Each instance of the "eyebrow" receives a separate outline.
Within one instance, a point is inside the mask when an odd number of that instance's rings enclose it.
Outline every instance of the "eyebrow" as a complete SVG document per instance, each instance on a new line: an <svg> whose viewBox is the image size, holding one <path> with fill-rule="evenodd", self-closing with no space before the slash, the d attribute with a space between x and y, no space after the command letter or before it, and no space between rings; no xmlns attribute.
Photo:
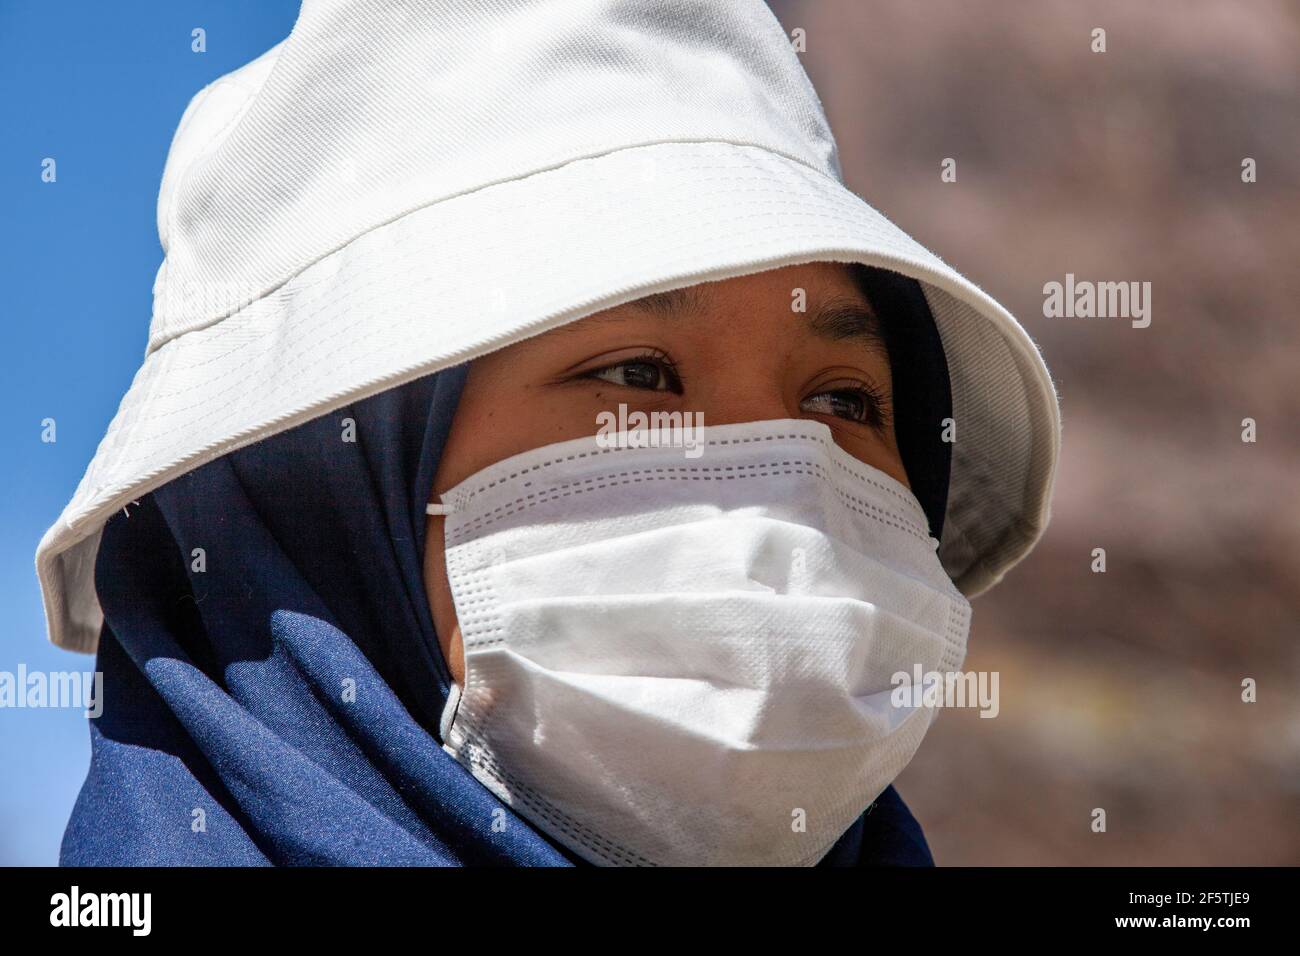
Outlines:
<svg viewBox="0 0 1300 956"><path fill-rule="evenodd" d="M886 342L883 322L877 313L861 298L839 295L826 301L808 317L808 326L815 335L827 341L855 341L871 349L886 352ZM698 286L687 286L652 294L629 302L625 306L659 317L670 319L702 314L707 308L707 298Z"/></svg>
<svg viewBox="0 0 1300 956"><path fill-rule="evenodd" d="M859 299L847 297L836 297L823 304L809 320L810 327L815 334L830 341L857 341L869 348L887 352L884 324L879 315L868 305Z"/></svg>
<svg viewBox="0 0 1300 956"><path fill-rule="evenodd" d="M698 285L676 288L652 294L629 302L625 305L665 318L673 318L686 315L703 313L706 307L706 298Z"/></svg>

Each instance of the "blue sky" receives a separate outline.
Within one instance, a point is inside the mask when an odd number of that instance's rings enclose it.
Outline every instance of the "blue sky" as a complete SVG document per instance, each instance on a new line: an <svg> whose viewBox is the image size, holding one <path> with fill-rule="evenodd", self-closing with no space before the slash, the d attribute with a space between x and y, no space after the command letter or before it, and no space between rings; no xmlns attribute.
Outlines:
<svg viewBox="0 0 1300 956"><path fill-rule="evenodd" d="M0 671L90 671L94 658L55 649L48 644L34 566L35 545L69 499L143 356L150 316L152 284L162 257L155 221L158 188L172 134L190 98L205 84L251 60L288 34L298 13L298 0L136 0L128 17L121 6L93 0L0 0L0 282L0 327L7 356L0 379L0 478L1 483L0 600L7 621L0 631ZM0 864L54 864L61 835L89 763L87 719L79 709L2 709L0 713ZM41 442L41 421L49 416L57 422L57 442ZM57 182L42 182L42 161L49 156L57 161ZM198 26L206 31L207 52L193 53L191 31Z"/></svg>

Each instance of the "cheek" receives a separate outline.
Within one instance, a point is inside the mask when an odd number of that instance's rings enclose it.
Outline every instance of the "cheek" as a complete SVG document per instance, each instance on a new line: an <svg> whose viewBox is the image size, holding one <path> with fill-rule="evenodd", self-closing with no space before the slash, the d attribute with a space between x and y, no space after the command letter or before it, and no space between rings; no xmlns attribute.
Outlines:
<svg viewBox="0 0 1300 956"><path fill-rule="evenodd" d="M473 474L505 458L549 444L597 432L596 409L589 391L580 389L556 389L534 384L521 384L507 376L483 375L476 378L472 370L457 408L435 479L434 493L439 494Z"/></svg>
<svg viewBox="0 0 1300 956"><path fill-rule="evenodd" d="M898 446L895 434L891 428L888 433L881 441L881 457L884 464L875 465L880 469L910 489L911 485L908 479Z"/></svg>
<svg viewBox="0 0 1300 956"><path fill-rule="evenodd" d="M838 445L845 451L866 464L881 471L911 489L892 428L886 436L876 436L865 438L857 434L849 434L846 429L838 428L832 425L832 432Z"/></svg>

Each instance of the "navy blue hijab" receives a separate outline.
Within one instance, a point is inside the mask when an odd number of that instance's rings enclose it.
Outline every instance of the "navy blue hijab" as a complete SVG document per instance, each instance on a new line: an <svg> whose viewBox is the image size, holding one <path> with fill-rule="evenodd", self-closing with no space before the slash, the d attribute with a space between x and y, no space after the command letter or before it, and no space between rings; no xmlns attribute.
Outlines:
<svg viewBox="0 0 1300 956"><path fill-rule="evenodd" d="M429 375L360 401L213 461L163 486L107 521L96 561L96 587L105 618L96 661L105 685L105 711L91 722L92 762L62 842L63 865L566 865L580 862L511 811L441 749L435 735L450 679L436 639L423 583L425 506L464 380L464 366ZM932 865L921 829L891 786L833 847L822 866ZM356 441L344 441L348 418Z"/></svg>

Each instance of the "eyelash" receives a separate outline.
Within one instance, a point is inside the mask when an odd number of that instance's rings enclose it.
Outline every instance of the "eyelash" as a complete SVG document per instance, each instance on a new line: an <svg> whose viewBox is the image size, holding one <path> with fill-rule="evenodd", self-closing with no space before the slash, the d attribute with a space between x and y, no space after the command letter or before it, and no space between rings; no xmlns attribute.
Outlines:
<svg viewBox="0 0 1300 956"><path fill-rule="evenodd" d="M605 382L619 386L654 391L670 391L676 394L682 394L683 388L681 378L676 365L666 353L651 351L641 355L631 356L614 363L584 373L579 377ZM604 373L634 365L650 365L658 369L667 384L667 389L647 389L642 386L630 385L600 377Z"/></svg>
<svg viewBox="0 0 1300 956"><path fill-rule="evenodd" d="M653 391L670 391L676 394L683 394L682 381L676 365L667 354L655 350L641 355L631 356L614 363L582 373L579 377L604 382L622 387ZM832 389L816 393L800 402L801 411L815 398L851 395L862 400L863 406L860 418L851 418L831 411L817 412L836 418L881 429L888 423L890 411L888 397L877 386L858 383L851 386ZM649 365L657 368L667 387L648 389L642 386L613 381L601 376L614 370L637 365Z"/></svg>
<svg viewBox="0 0 1300 956"><path fill-rule="evenodd" d="M862 418L852 418L836 414L832 411L820 412L843 420L865 425L878 430L883 429L889 421L890 411L888 396L876 386L859 383L852 386L836 388L817 393L801 401L800 406L801 410L808 411L806 407L812 400L827 396L852 395L863 400Z"/></svg>

